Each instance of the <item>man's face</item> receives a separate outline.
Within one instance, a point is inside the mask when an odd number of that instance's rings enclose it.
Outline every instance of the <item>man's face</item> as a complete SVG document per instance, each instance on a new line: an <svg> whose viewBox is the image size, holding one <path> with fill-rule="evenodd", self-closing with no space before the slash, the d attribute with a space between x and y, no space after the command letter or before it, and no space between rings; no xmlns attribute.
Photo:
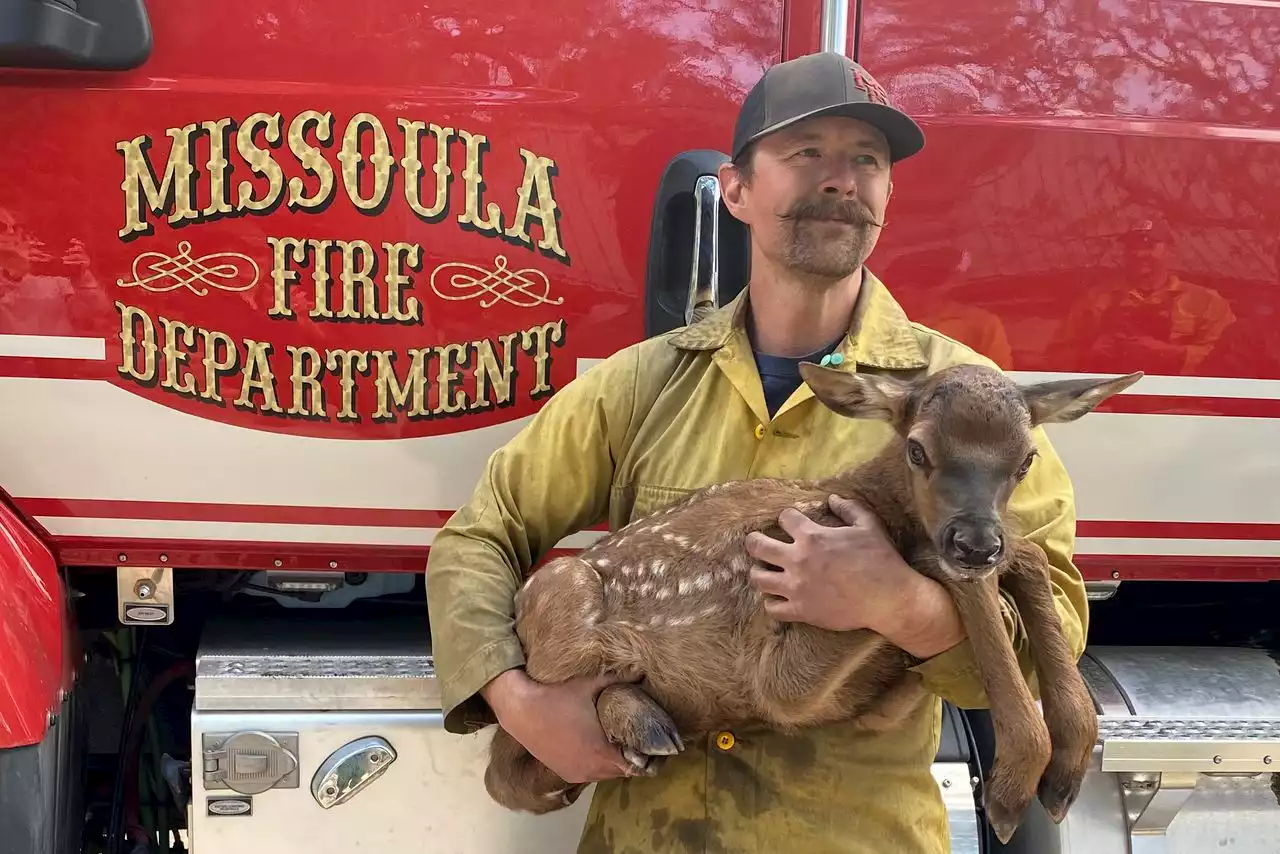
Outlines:
<svg viewBox="0 0 1280 854"><path fill-rule="evenodd" d="M757 250L781 267L815 278L834 281L848 277L866 260L877 242L890 194L890 152L883 134L869 124L845 117L825 117L806 120L762 138L757 142L749 176L730 166L722 167L720 176L725 202L732 214L749 226Z"/></svg>

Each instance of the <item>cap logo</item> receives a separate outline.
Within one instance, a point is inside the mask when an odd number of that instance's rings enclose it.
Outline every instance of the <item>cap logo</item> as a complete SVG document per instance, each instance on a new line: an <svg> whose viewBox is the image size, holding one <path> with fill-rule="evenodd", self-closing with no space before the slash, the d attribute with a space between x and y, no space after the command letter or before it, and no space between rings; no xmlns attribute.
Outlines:
<svg viewBox="0 0 1280 854"><path fill-rule="evenodd" d="M886 90L870 75L855 65L851 70L855 87L864 92L870 101L887 106L891 106Z"/></svg>

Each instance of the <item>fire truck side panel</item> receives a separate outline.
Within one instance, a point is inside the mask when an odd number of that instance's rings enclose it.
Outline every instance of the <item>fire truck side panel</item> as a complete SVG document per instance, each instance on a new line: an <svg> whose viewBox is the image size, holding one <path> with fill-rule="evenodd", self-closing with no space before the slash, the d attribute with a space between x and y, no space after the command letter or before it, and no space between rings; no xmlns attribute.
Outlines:
<svg viewBox="0 0 1280 854"><path fill-rule="evenodd" d="M871 262L914 318L979 349L1019 377L1143 370L1147 377L1086 420L1049 431L1077 486L1079 563L1091 578L1274 578L1280 571L1280 461L1275 451L1280 422L1280 197L1272 189L1280 184L1280 9L1274 4L1195 0L951 3L943 14L928 0L863 0L860 6L858 54L898 103L922 122L929 140L924 153L899 167L888 224Z"/></svg>
<svg viewBox="0 0 1280 854"><path fill-rule="evenodd" d="M455 0L423 5L271 4L243 13L179 0L148 5L155 42L150 60L128 73L10 71L0 75L5 115L20 118L0 139L0 161L11 164L0 200L0 274L6 283L0 308L0 484L51 536L65 562L86 565L169 563L183 566L304 566L421 571L432 534L469 495L487 456L586 364L641 338L651 200L664 164L682 149L727 149L738 100L783 49L782 3L698 4L587 2L484 8Z"/></svg>

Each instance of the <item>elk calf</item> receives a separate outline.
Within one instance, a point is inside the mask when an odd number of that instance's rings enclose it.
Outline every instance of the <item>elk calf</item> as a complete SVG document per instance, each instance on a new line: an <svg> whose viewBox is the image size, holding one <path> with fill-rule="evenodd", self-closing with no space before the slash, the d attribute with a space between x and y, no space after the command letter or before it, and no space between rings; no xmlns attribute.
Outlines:
<svg viewBox="0 0 1280 854"><path fill-rule="evenodd" d="M714 485L605 537L575 556L554 559L530 577L516 597L516 626L531 678L544 683L609 673L620 680L599 694L597 709L604 731L639 773L654 774L660 758L683 750L683 739L734 726L765 726L785 731L848 719L882 727L926 697L905 653L871 631L832 632L801 623L778 623L766 613L762 595L751 585L744 540L752 530L790 541L777 522L782 509L795 508L822 525L843 525L827 504L832 494L860 502L879 517L894 544L912 567L942 583L954 598L978 662L997 734L996 762L985 788L988 816L1002 842L1010 838L1036 791L1055 821L1062 821L1078 790L1098 733L1095 709L1061 631L1042 550L1013 533L1005 519L1006 502L1034 463L1033 426L1075 420L1143 376L1139 373L1107 380L1071 380L1019 387L999 371L972 365L955 366L913 382L804 364L801 373L824 405L849 418L877 418L893 425L896 435L871 461L821 480L757 479ZM485 777L491 798L510 809L544 813L573 803L585 786L567 784L498 727ZM1003 629L997 587L1001 579L1015 600L1028 634L1045 712L1039 713Z"/></svg>

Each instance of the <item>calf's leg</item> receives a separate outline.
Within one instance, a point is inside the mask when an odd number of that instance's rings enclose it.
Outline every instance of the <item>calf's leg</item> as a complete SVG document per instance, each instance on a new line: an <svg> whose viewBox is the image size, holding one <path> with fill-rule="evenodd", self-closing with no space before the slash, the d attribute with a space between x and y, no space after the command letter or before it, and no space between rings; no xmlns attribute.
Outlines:
<svg viewBox="0 0 1280 854"><path fill-rule="evenodd" d="M596 626L603 617L603 591L600 577L592 567L577 557L564 557L549 562L530 576L515 598L516 632L525 652L527 675L537 682L556 683L601 672L604 663ZM485 786L493 800L508 809L542 814L571 805L585 786L568 784L528 751L499 725L494 735L485 776Z"/></svg>
<svg viewBox="0 0 1280 854"><path fill-rule="evenodd" d="M902 681L906 655L869 631L833 632L802 623L777 623L761 612L751 633L764 638L758 662L754 666L753 688L761 717L784 730L852 719L863 720L864 713L875 713L864 719L869 728L881 728L890 724L884 718L909 707L913 697Z"/></svg>
<svg viewBox="0 0 1280 854"><path fill-rule="evenodd" d="M539 761L499 725L495 730L490 749L490 756L484 776L484 784L489 795L499 805L514 811L542 814L561 809L574 803L585 788L585 784L569 784Z"/></svg>
<svg viewBox="0 0 1280 854"><path fill-rule="evenodd" d="M1039 787L1039 799L1054 821L1060 823L1077 797L1097 740L1098 728L1096 709L1065 638L1049 581L1047 561L1038 547L1029 542L1018 546L1005 582L1017 605L1026 627L1033 659L1037 671L1042 704L1051 742L1051 757Z"/></svg>
<svg viewBox="0 0 1280 854"><path fill-rule="evenodd" d="M995 763L986 786L985 805L988 819L1001 842L1008 843L1032 798L1050 757L1050 741L1044 720L1020 671L1015 654L1005 632L999 603L998 578L994 575L981 581L949 584L948 588L956 604L976 659L989 703L996 740Z"/></svg>
<svg viewBox="0 0 1280 854"><path fill-rule="evenodd" d="M601 577L590 564L578 557L564 557L549 562L531 576L516 596L516 631L525 652L527 674L537 682L556 683L577 677L594 676L611 668L610 646L617 643L616 631L604 625L605 607ZM684 747L671 717L637 685L627 683L637 675L619 673L620 683L607 687L596 700L597 713L606 737L620 749L636 773L653 774L658 765L651 758L674 754ZM495 735L485 778L487 790L495 801L513 810L544 813L570 805L585 786L568 784L529 753L520 743L499 727Z"/></svg>

